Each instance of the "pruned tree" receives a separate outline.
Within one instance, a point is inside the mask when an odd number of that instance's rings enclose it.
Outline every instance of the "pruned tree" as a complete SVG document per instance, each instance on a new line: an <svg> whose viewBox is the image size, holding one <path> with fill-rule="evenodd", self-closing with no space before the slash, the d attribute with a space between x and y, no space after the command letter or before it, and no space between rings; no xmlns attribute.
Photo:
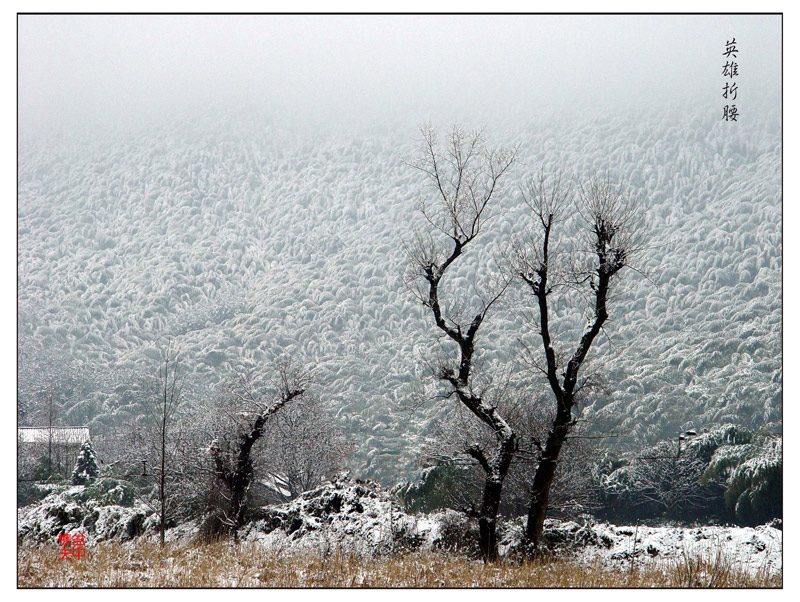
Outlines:
<svg viewBox="0 0 800 602"><path fill-rule="evenodd" d="M289 403L304 396L311 381L311 374L293 366L289 361L283 360L277 364L277 376L268 383L263 383L246 371L241 371L231 383L219 407L221 423L216 426L216 435L208 450L213 466L212 470L217 482L225 488L222 495L226 502L221 519L226 531L236 537L238 529L244 524L247 496L254 479L254 447L266 433L267 421Z"/></svg>
<svg viewBox="0 0 800 602"><path fill-rule="evenodd" d="M534 550L539 546L553 482L563 445L576 421L573 411L578 400L596 381L582 369L590 350L609 319L608 301L618 282L623 268L630 266L641 247L642 215L640 208L607 179L594 178L587 186L580 186L576 196L562 181L561 176L547 177L541 172L538 178L530 180L522 194L533 216L534 228L530 241L516 246L515 260L516 272L533 295L538 313L538 333L541 343L541 352L531 356L532 364L544 375L554 398L555 413L544 443L538 442L538 462L533 478L526 530L527 540ZM586 324L572 352L566 355L559 354L555 347L551 322L554 297L566 298L568 303L588 306Z"/></svg>
<svg viewBox="0 0 800 602"><path fill-rule="evenodd" d="M503 483L517 445L516 434L494 404L487 402L485 389L475 380L474 367L477 336L488 314L507 288L509 281L500 279L490 291L480 296L480 305L474 313L449 311L442 301L442 281L480 232L489 218L490 205L497 195L498 185L516 160L517 148L488 150L480 132L466 133L456 126L452 129L443 148L438 145L436 133L430 126L422 127L422 149L416 160L409 164L423 175L433 193L433 200L422 199L419 209L432 230L427 233L417 231L412 242L405 245L408 261L407 286L431 313L435 326L450 343L453 356L436 366L436 376L446 387L445 398L455 398L492 431L496 443L491 451L476 443L463 450L477 462L485 473L481 505L478 513L481 555L486 559L495 559L497 553L496 524ZM454 299L465 306L471 294L462 286L451 292Z"/></svg>

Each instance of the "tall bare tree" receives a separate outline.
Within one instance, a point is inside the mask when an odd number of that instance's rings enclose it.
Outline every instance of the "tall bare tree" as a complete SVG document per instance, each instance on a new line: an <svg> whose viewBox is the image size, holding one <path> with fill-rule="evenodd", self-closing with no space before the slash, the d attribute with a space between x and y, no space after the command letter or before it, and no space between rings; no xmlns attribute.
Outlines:
<svg viewBox="0 0 800 602"><path fill-rule="evenodd" d="M541 340L544 363L534 357L533 363L545 376L555 400L555 414L544 445L539 444L538 464L533 477L531 501L528 513L526 536L534 551L539 547L552 484L563 445L576 421L573 412L577 398L595 382L590 376L580 374L590 349L609 318L608 301L623 269L629 265L641 247L642 215L640 208L607 179L594 178L587 186L581 186L575 197L559 176L547 178L542 172L537 179L529 180L524 198L533 215L535 233L529 244L517 246L517 273L533 294L538 312L538 333ZM585 327L572 353L560 356L554 347L550 314L554 296L566 296L573 302L584 302L589 306Z"/></svg>
<svg viewBox="0 0 800 602"><path fill-rule="evenodd" d="M517 436L495 406L487 401L485 390L476 383L474 365L477 335L489 312L509 285L508 279L497 282L492 291L481 295L478 311L470 316L447 310L442 301L442 280L457 260L463 257L464 251L479 235L488 218L490 206L496 196L498 185L516 160L517 148L488 150L480 132L466 133L456 126L452 129L443 148L438 145L436 133L430 126L422 127L422 150L411 166L423 174L433 194L434 201L422 200L419 209L431 228L429 233L416 232L413 242L405 245L408 258L407 285L431 314L435 325L450 342L454 356L437 367L436 377L447 386L446 397L456 399L493 432L496 445L492 453L476 442L465 450L481 467L485 474L481 506L479 511L480 547L483 558L491 560L497 556L496 525L503 483L517 445ZM459 287L451 293L456 301L465 305L471 295L465 287Z"/></svg>
<svg viewBox="0 0 800 602"><path fill-rule="evenodd" d="M53 472L52 460L53 432L54 419L56 412L56 405L54 389L53 385L51 384L47 392L47 417L48 439L47 469L48 479L52 476Z"/></svg>
<svg viewBox="0 0 800 602"><path fill-rule="evenodd" d="M156 377L152 380L150 388L150 413L147 429L146 441L149 447L149 455L154 461L153 471L156 478L159 518L160 516L159 531L160 546L164 547L167 516L170 496L168 485L172 468L172 443L173 429L181 396L184 378L179 361L179 352L172 341L168 341L165 347L161 348L161 356Z"/></svg>

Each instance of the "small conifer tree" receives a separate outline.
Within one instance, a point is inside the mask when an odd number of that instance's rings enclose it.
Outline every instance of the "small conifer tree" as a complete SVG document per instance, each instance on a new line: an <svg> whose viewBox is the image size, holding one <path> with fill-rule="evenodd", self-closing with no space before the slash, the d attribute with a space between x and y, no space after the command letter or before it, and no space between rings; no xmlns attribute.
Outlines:
<svg viewBox="0 0 800 602"><path fill-rule="evenodd" d="M85 485L90 484L99 476L99 470L95 454L91 442L87 440L81 447L71 479L72 485Z"/></svg>

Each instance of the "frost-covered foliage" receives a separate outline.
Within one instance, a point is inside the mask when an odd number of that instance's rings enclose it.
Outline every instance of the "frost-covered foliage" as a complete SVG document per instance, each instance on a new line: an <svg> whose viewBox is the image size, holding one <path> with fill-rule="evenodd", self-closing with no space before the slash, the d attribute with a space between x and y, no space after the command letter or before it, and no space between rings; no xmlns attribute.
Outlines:
<svg viewBox="0 0 800 602"><path fill-rule="evenodd" d="M285 352L317 365L323 400L356 444L351 461L360 474L389 483L411 476L433 421L449 410L447 403L431 405L411 419L398 407L426 371L420 350L429 344L427 321L402 286L403 253L397 224L414 224L416 177L402 162L419 124L405 123L368 132L304 134L285 130L255 114L239 118L200 118L155 129L88 137L22 139L19 146L18 244L20 399L31 407L45 384L55 382L70 423L86 423L99 434L126 421L136 409L120 387L117 373L145 369L155 341L172 336L197 378L213 384L223 378L230 364L244 358L258 363ZM521 142L521 162L532 169L561 167L580 180L601 169L627 185L647 206L651 241L645 263L652 280L637 279L615 300L613 344L625 352L609 353L612 343L604 340L594 352L608 364L607 390L587 400L587 409L604 429L624 434L627 445L651 444L677 431L737 421L751 429L779 422L782 402L781 341L781 123L779 110L754 110L734 128L718 120L717 111L685 106L672 112L517 118L490 126L498 142ZM508 360L516 355L522 302L511 297L486 333L483 361ZM492 252L522 224L520 198L506 195L486 231L481 251ZM453 286L467 282L466 272L454 275ZM574 340L576 332L555 333Z"/></svg>
<svg viewBox="0 0 800 602"><path fill-rule="evenodd" d="M749 444L753 437L753 433L748 429L738 425L730 424L726 424L703 433L691 438L688 442L687 447L691 450L700 458L708 462L715 454L720 447L725 446L729 449L735 449L727 446L739 446Z"/></svg>
<svg viewBox="0 0 800 602"><path fill-rule="evenodd" d="M99 475L99 470L94 450L90 440L83 443L79 452L71 478L72 485L85 485L90 484L96 480Z"/></svg>
<svg viewBox="0 0 800 602"><path fill-rule="evenodd" d="M424 512L431 512L447 508L460 509L468 505L460 498L474 498L468 501L475 504L477 498L476 485L480 484L479 475L475 474L471 467L463 466L453 463L444 463L424 468L418 479L411 482L404 481L396 486L393 491L403 502L406 511L411 513Z"/></svg>
<svg viewBox="0 0 800 602"><path fill-rule="evenodd" d="M752 444L721 447L715 452L705 474L706 478L725 478L727 484L724 496L726 505L735 515L738 522L749 525L758 524L782 516L783 475L782 468L782 438L774 435L761 435L755 437Z"/></svg>
<svg viewBox="0 0 800 602"><path fill-rule="evenodd" d="M41 501L18 509L18 537L38 541L53 541L60 532L83 532L92 542L115 538L130 539L145 531L145 519L153 512L151 508L135 501L133 487L128 483L108 478L100 478L93 484L86 486L52 486L49 494Z"/></svg>
<svg viewBox="0 0 800 602"><path fill-rule="evenodd" d="M683 522L713 519L735 522L744 525L762 524L782 517L782 440L780 435L766 432L753 432L741 426L729 424L695 436L688 435L679 445L677 441L662 442L653 447L612 460L610 453L598 463L596 471L604 494L604 502L598 514L605 518L630 521L644 519L669 518Z"/></svg>

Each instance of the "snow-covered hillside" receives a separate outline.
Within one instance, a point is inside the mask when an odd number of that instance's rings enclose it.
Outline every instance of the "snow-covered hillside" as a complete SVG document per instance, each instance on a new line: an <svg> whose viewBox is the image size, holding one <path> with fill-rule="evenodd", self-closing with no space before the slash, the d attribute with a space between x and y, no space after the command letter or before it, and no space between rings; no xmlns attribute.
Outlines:
<svg viewBox="0 0 800 602"><path fill-rule="evenodd" d="M71 379L68 423L87 423L98 433L130 411L122 375L151 370L157 344L173 336L199 381L219 383L231 366L243 360L261 363L285 352L316 368L319 393L355 445L351 461L357 474L390 483L413 473L433 421L447 411L447 401L432 403L410 415L402 403L418 383L428 378L423 360L433 339L430 321L403 287L403 242L420 222L415 203L422 190L419 175L404 164L418 135L415 122L349 133L291 131L255 115L219 119L211 116L131 133L21 140L19 151L19 273L20 399L30 398L43 383ZM624 445L655 440L683 429L733 422L756 427L780 422L782 397L781 348L781 135L779 106L733 124L718 121L714 112L686 106L682 111L540 119L526 116L486 129L491 142L521 144L521 158L480 244L489 251L523 228L525 216L516 184L539 169L563 168L567 176L583 178L602 170L626 185L648 206L649 245L642 263L650 279L629 272L623 294L611 306L610 336L592 353L604 359L610 394L591 399L587 409ZM492 319L481 342L490 357L510 362L530 329L519 313L530 300L515 292ZM560 326L558 338L570 342L582 325L581 314L558 309L574 326Z"/></svg>

